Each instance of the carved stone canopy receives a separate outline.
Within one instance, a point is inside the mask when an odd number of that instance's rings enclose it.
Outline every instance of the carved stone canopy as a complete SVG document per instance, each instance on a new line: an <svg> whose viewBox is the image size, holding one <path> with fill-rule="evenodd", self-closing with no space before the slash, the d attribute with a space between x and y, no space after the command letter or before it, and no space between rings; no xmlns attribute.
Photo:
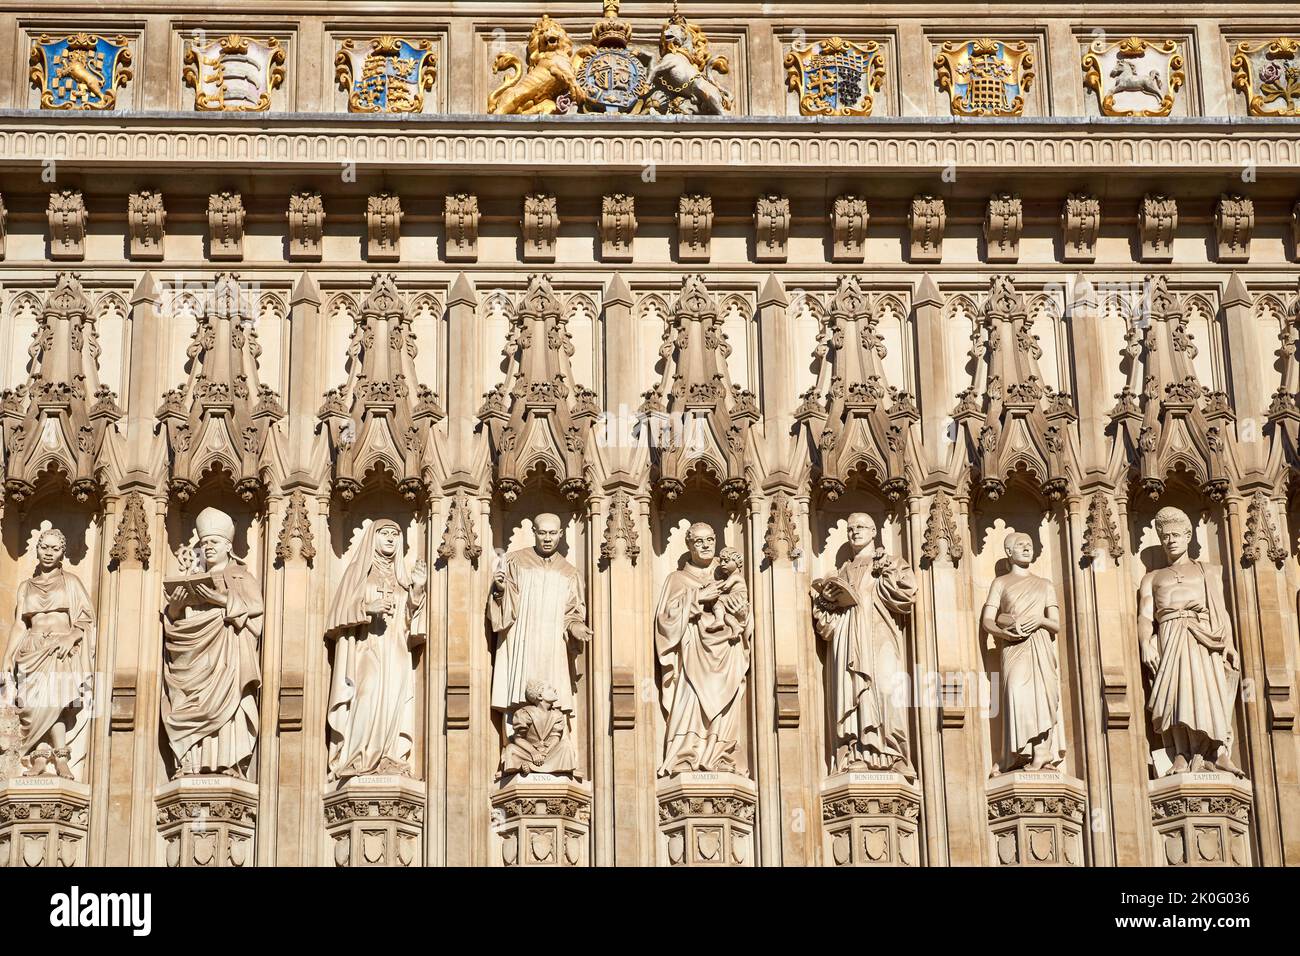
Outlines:
<svg viewBox="0 0 1300 956"><path fill-rule="evenodd" d="M250 501L267 488L265 455L272 426L286 414L275 391L259 381L258 361L261 351L256 332L257 304L232 272L219 274L199 316L187 350L187 381L166 393L156 416L165 426L171 491L181 502L189 499L208 475L226 474L243 500Z"/></svg>
<svg viewBox="0 0 1300 956"><path fill-rule="evenodd" d="M6 495L19 502L34 495L41 484L53 478L66 481L76 499L84 501L105 489L99 456L106 432L123 416L114 393L98 381L98 340L93 310L77 275L59 272L54 289L49 295L40 314L29 350L32 372L24 385L0 391L0 418Z"/></svg>
<svg viewBox="0 0 1300 956"><path fill-rule="evenodd" d="M1042 350L1033 331L1033 316L1009 276L993 276L982 315L974 334L976 366L974 384L961 395L954 417L966 434L966 452L976 471L981 490L992 499L1000 498L1012 477L1020 473L1033 478L1041 494L1050 501L1060 501L1077 483L1078 469L1072 424L1077 417L1070 394L1052 389L1039 366Z"/></svg>
<svg viewBox="0 0 1300 956"><path fill-rule="evenodd" d="M731 382L726 360L730 352L718 307L700 275L685 276L681 293L666 327L660 353L665 361L662 381L647 393L641 412L653 421L650 429L652 478L655 487L669 500L680 495L693 472L710 477L726 498L737 500L747 492L748 431L759 414L754 394Z"/></svg>
<svg viewBox="0 0 1300 956"><path fill-rule="evenodd" d="M1224 499L1236 470L1231 443L1233 413L1225 393L1211 391L1199 382L1193 363L1198 349L1191 335L1185 299L1171 292L1165 275L1147 276L1143 295L1144 323L1134 319L1129 332L1129 354L1133 360L1128 380L1110 416L1116 424L1116 435L1133 470L1133 477L1152 498L1159 498L1174 472L1182 472L1212 500Z"/></svg>
<svg viewBox="0 0 1300 956"><path fill-rule="evenodd" d="M508 368L505 381L488 395L479 417L488 425L496 474L496 487L506 502L515 502L530 474L539 471L550 475L566 498L576 501L586 495L588 487L586 452L591 426L600 413L593 392L575 383L569 361L574 351L566 314L547 276L534 275L513 315L505 351Z"/></svg>
<svg viewBox="0 0 1300 956"><path fill-rule="evenodd" d="M355 318L350 343L347 383L327 392L318 417L326 424L332 463L333 491L348 502L369 482L385 475L408 500L417 500L427 493L432 474L432 428L444 415L430 387L419 384L414 365L416 345L411 328L411 317L392 273L376 273Z"/></svg>
<svg viewBox="0 0 1300 956"><path fill-rule="evenodd" d="M874 476L884 494L893 501L903 497L912 487L917 458L912 425L920 416L911 396L889 384L882 363L886 350L883 338L877 331L881 311L903 306L891 297L868 298L855 275L840 276L837 289L822 320L818 351L818 384L805 394L796 416L806 428L815 486L832 502L844 494L856 472Z"/></svg>

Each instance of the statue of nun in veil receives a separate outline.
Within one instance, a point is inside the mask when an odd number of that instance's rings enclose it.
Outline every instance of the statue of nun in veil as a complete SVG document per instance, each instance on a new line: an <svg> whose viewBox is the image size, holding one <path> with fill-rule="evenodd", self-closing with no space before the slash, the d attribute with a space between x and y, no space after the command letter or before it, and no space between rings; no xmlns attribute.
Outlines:
<svg viewBox="0 0 1300 956"><path fill-rule="evenodd" d="M327 715L329 780L341 782L352 776L380 774L410 775L414 725L414 682L413 653L425 640L424 616L428 575L426 564L418 559L409 573L405 563L401 527L391 519L370 522L332 600L324 637L336 645Z"/></svg>

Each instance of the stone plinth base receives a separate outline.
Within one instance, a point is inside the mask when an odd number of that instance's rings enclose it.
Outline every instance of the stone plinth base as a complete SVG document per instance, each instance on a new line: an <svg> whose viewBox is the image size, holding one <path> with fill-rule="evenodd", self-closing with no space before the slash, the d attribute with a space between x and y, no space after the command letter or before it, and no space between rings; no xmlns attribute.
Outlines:
<svg viewBox="0 0 1300 956"><path fill-rule="evenodd" d="M659 780L657 788L658 813L660 832L658 857L660 865L683 866L754 866L754 820L756 808L756 790L752 781L737 774L689 772Z"/></svg>
<svg viewBox="0 0 1300 956"><path fill-rule="evenodd" d="M526 776L514 776L492 795L493 825L498 852L491 854L491 865L498 866L589 866L589 825L592 796L590 786L565 777L546 774L530 774Z"/></svg>
<svg viewBox="0 0 1300 956"><path fill-rule="evenodd" d="M919 860L917 835L921 800L920 789L900 774L888 772L844 772L827 778L822 785L823 856L825 865L844 866L916 866Z"/></svg>
<svg viewBox="0 0 1300 956"><path fill-rule="evenodd" d="M1180 866L1251 866L1249 834L1252 792L1249 782L1228 773L1208 772L1171 775L1149 782L1149 790L1156 845L1155 857L1157 865Z"/></svg>
<svg viewBox="0 0 1300 956"><path fill-rule="evenodd" d="M170 867L246 867L254 864L258 789L255 784L224 775L188 775L172 780L156 793L157 824L165 846L165 864Z"/></svg>
<svg viewBox="0 0 1300 956"><path fill-rule="evenodd" d="M990 779L987 788L988 819L993 863L1002 866L1083 866L1083 830L1086 823L1086 788L1083 781L1059 772L1029 771L1013 771Z"/></svg>
<svg viewBox="0 0 1300 956"><path fill-rule="evenodd" d="M426 802L425 784L407 777L385 775L352 777L324 796L324 811L327 831L333 847L335 865L342 867L409 867L422 865L423 826Z"/></svg>
<svg viewBox="0 0 1300 956"><path fill-rule="evenodd" d="M27 867L71 867L85 864L90 786L49 775L10 779L0 788L0 866Z"/></svg>

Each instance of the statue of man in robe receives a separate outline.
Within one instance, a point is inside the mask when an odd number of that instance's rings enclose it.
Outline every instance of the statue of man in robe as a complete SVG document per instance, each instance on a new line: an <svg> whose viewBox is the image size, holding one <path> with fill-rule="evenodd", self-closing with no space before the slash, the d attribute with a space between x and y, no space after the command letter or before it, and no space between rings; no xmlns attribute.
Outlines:
<svg viewBox="0 0 1300 956"><path fill-rule="evenodd" d="M576 678L572 659L590 638L582 582L577 569L557 551L563 534L560 517L545 512L534 519L534 547L509 552L494 575L488 602L489 624L498 641L492 679L491 707L503 715L503 728L507 736L515 731L511 719L516 709L529 704L527 689L531 681L549 685L557 692L554 707L562 713L570 728L575 710Z"/></svg>
<svg viewBox="0 0 1300 956"><path fill-rule="evenodd" d="M814 627L819 637L828 643L827 667L830 727L833 741L832 773L859 770L898 772L911 781L916 777L909 744L908 706L910 699L906 641L903 622L912 612L918 592L913 573L875 545L876 522L866 513L854 513L848 517L847 533L852 555L831 577L814 581Z"/></svg>
<svg viewBox="0 0 1300 956"><path fill-rule="evenodd" d="M197 549L185 548L180 555L182 575L165 580L164 645L162 721L175 761L174 777L199 774L222 774L246 780L256 746L259 722L257 693L261 681L258 648L263 626L264 607L260 586L245 564L231 554L235 529L232 518L216 508L206 508L196 517Z"/></svg>
<svg viewBox="0 0 1300 956"><path fill-rule="evenodd" d="M370 774L410 775L415 722L414 673L413 653L425 640L424 613L428 576L426 563L420 560L408 571L403 551L401 527L394 521L387 519L370 522L334 596L326 623L326 639L335 645L327 718L329 746L328 777L335 781Z"/></svg>
<svg viewBox="0 0 1300 956"><path fill-rule="evenodd" d="M1176 508L1166 507L1157 512L1154 523L1169 566L1146 573L1140 585L1138 630L1142 663L1152 677L1148 703L1153 725L1164 746L1163 757L1171 764L1165 774L1205 771L1221 771L1245 776L1232 760L1233 717L1240 680L1240 667L1223 589L1221 567L1191 560L1188 552L1194 529L1188 516Z"/></svg>
<svg viewBox="0 0 1300 956"><path fill-rule="evenodd" d="M1033 771L1053 769L1063 761L1065 750L1058 657L1055 638L1059 630L1059 604L1054 583L1029 571L1034 555L1033 539L1028 534L1013 532L1007 535L1003 546L1012 568L993 581L982 612L981 625L1001 646L1002 753L994 764L992 775L1024 768Z"/></svg>
<svg viewBox="0 0 1300 956"><path fill-rule="evenodd" d="M95 651L95 617L90 597L80 580L62 567L67 542L61 530L51 529L41 531L36 544L37 565L32 576L17 588L15 617L3 659L0 681L9 685L3 696L15 706L19 720L18 754L23 760L25 776L39 776L51 771L61 778L76 779L86 758Z"/></svg>
<svg viewBox="0 0 1300 956"><path fill-rule="evenodd" d="M687 530L688 559L682 568L671 573L665 582L655 617L656 649L660 666L662 706L667 714L664 757L657 775L669 776L685 772L747 772L736 756L742 723L745 718L744 691L749 669L753 626L747 592L739 575L740 553L730 550L721 575L715 560L716 534L708 524L696 523Z"/></svg>

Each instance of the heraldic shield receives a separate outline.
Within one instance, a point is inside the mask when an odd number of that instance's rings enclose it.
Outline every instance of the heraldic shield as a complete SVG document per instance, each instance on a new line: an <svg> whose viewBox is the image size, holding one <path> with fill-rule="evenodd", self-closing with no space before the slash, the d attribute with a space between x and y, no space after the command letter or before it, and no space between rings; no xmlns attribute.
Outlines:
<svg viewBox="0 0 1300 956"><path fill-rule="evenodd" d="M32 87L40 91L41 109L92 110L112 110L116 104L116 89L124 86L132 76L131 55L126 37L118 36L111 40L97 35L80 33L58 38L43 35L34 43L30 59Z"/></svg>
<svg viewBox="0 0 1300 956"><path fill-rule="evenodd" d="M938 87L950 94L951 114L959 116L1018 116L1023 114L1025 102L1024 94L1030 89L1034 78L1032 52L1025 41L1012 42L983 38L958 43L944 42L935 61Z"/></svg>
<svg viewBox="0 0 1300 956"><path fill-rule="evenodd" d="M336 57L336 78L339 88L348 94L348 111L356 113L418 113L424 110L424 94L433 89L436 76L436 57L429 39L414 42L391 36L382 36L369 41L363 49L352 39L344 40Z"/></svg>
<svg viewBox="0 0 1300 956"><path fill-rule="evenodd" d="M799 95L799 110L802 115L869 116L874 104L874 93L879 91L885 77L884 55L877 42L869 41L859 44L836 36L802 48L794 48L785 56L788 88Z"/></svg>

